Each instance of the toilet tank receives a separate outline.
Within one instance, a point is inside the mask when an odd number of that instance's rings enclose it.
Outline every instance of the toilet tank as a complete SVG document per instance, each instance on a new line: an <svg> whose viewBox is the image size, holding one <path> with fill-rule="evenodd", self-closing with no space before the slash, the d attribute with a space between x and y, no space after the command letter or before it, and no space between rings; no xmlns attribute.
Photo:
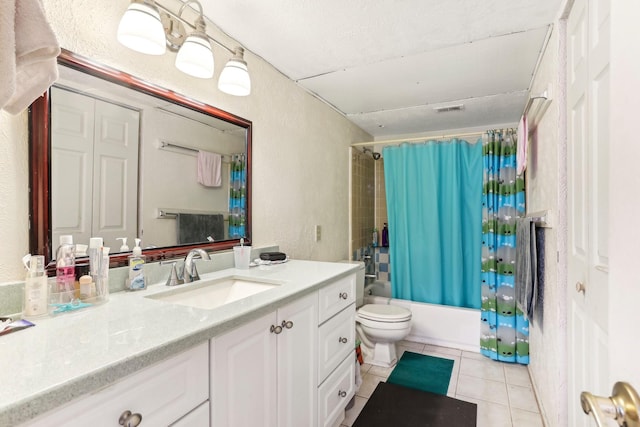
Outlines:
<svg viewBox="0 0 640 427"><path fill-rule="evenodd" d="M357 261L345 260L341 262L355 264L359 266L356 272L356 306L357 308L363 305L364 301L365 272L365 264L361 261Z"/></svg>

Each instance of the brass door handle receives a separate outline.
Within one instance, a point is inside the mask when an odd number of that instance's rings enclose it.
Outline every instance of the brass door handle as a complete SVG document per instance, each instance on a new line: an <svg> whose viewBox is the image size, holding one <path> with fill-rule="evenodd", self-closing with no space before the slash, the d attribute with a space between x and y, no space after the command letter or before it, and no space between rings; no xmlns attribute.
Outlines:
<svg viewBox="0 0 640 427"><path fill-rule="evenodd" d="M632 427L640 427L640 397L636 391L630 384L623 382L616 382L613 387L612 396L608 397L595 396L588 392L582 392L580 396L581 404L583 411L587 414L592 414L598 426L606 427L607 423L606 418L613 419L617 422L619 426Z"/></svg>

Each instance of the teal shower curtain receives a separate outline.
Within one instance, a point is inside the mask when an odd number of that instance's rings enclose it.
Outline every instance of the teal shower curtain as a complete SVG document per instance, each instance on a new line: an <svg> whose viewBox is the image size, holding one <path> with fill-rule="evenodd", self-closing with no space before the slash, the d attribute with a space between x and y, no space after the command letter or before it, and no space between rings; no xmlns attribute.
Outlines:
<svg viewBox="0 0 640 427"><path fill-rule="evenodd" d="M422 144L404 144L383 148L385 182L389 228L389 251L391 264L392 297L413 301L473 308L480 308L481 213L482 179L482 143L470 144L465 141L455 139L447 142L428 141Z"/></svg>
<svg viewBox="0 0 640 427"><path fill-rule="evenodd" d="M237 238L246 237L245 219L246 215L246 161L244 153L231 155L230 172L229 217L229 238Z"/></svg>
<svg viewBox="0 0 640 427"><path fill-rule="evenodd" d="M514 281L516 234L516 218L525 214L525 201L524 178L516 175L516 135L511 129L503 131L491 131L483 135L483 183L482 206L482 286L481 329L481 353L494 360L524 364L529 364L529 324L520 310L516 308Z"/></svg>

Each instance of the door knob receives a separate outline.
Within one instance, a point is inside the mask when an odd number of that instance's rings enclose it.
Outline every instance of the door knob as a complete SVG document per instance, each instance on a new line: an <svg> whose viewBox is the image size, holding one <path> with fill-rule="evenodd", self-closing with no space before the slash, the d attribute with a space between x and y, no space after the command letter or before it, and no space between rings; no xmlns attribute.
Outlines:
<svg viewBox="0 0 640 427"><path fill-rule="evenodd" d="M585 284L579 281L577 281L575 287L576 285L576 290L579 294L580 292L584 294L585 294L586 290L586 288Z"/></svg>
<svg viewBox="0 0 640 427"><path fill-rule="evenodd" d="M615 420L619 426L630 427L640 427L640 397L636 391L630 384L623 382L616 382L613 387L612 393L612 397L605 397L595 396L588 392L582 392L580 396L582 408L586 415L591 413L596 422L597 426L605 427L607 418Z"/></svg>

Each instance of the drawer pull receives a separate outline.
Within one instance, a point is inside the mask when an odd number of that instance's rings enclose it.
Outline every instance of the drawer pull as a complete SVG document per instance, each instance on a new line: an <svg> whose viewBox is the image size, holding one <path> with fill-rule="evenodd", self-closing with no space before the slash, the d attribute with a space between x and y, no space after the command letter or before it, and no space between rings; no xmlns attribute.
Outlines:
<svg viewBox="0 0 640 427"><path fill-rule="evenodd" d="M346 300L348 298L348 294L346 292L342 292L339 294L339 298Z"/></svg>
<svg viewBox="0 0 640 427"><path fill-rule="evenodd" d="M119 425L126 427L135 427L140 425L142 419L142 415L137 413L132 414L130 410L125 410L121 415L119 419Z"/></svg>
<svg viewBox="0 0 640 427"><path fill-rule="evenodd" d="M349 340L345 337L340 337L339 340L340 343L346 344L348 341Z"/></svg>
<svg viewBox="0 0 640 427"><path fill-rule="evenodd" d="M282 328L281 326L277 326L271 325L270 332L277 334L280 334L282 332Z"/></svg>
<svg viewBox="0 0 640 427"><path fill-rule="evenodd" d="M342 398L346 397L347 393L346 391L341 390L339 391L338 392L339 397L343 397Z"/></svg>
<svg viewBox="0 0 640 427"><path fill-rule="evenodd" d="M282 327L284 328L291 329L293 326L293 322L291 321L284 321L283 319L282 323Z"/></svg>

